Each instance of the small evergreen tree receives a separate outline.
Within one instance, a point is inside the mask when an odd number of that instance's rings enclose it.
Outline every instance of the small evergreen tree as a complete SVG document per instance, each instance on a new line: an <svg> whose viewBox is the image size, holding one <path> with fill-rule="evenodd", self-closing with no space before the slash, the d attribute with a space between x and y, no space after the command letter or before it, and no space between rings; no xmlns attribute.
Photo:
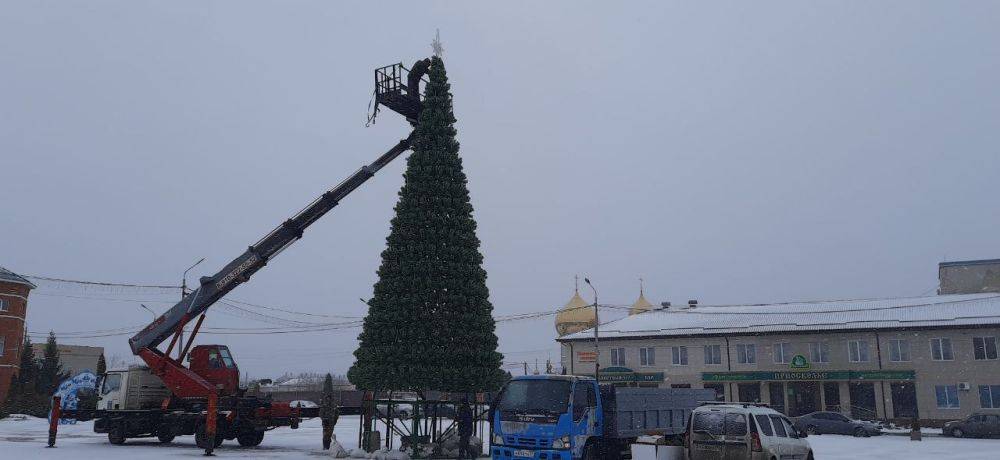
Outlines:
<svg viewBox="0 0 1000 460"><path fill-rule="evenodd" d="M48 398L37 391L40 371L39 361L35 359L33 347L26 334L21 350L18 371L16 375L12 377L10 387L5 404L5 413L22 413L41 417L46 415L48 410Z"/></svg>
<svg viewBox="0 0 1000 460"><path fill-rule="evenodd" d="M61 381L68 376L62 370L56 338L53 332L50 331L44 350L44 355L40 366L36 383L36 392L47 397L53 394Z"/></svg>
<svg viewBox="0 0 1000 460"><path fill-rule="evenodd" d="M106 361L103 352L99 357L96 367L95 372L99 376L105 374L107 369Z"/></svg>
<svg viewBox="0 0 1000 460"><path fill-rule="evenodd" d="M503 380L491 305L471 205L457 140L450 87L442 60L435 55L432 60L413 146L395 212L374 291L355 355L356 361L348 373L349 380L363 390L431 390L470 392L496 389Z"/></svg>

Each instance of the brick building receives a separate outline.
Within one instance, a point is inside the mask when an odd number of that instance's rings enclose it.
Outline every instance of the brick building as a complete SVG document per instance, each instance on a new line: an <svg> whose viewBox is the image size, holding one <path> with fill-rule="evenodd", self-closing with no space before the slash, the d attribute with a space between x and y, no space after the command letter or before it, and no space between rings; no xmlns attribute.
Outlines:
<svg viewBox="0 0 1000 460"><path fill-rule="evenodd" d="M0 401L5 401L12 376L17 373L21 348L24 339L27 302L30 290L37 287L26 279L0 266Z"/></svg>

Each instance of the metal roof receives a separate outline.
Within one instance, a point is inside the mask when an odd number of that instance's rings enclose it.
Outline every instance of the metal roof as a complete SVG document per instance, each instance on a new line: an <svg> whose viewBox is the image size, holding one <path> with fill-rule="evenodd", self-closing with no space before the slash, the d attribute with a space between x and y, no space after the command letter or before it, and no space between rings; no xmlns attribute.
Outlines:
<svg viewBox="0 0 1000 460"><path fill-rule="evenodd" d="M876 330L927 327L943 327L1000 325L1000 293L941 295L919 297L828 301L743 305L672 307L626 317L600 326L599 336L603 338L653 337L798 332L841 330ZM558 341L592 340L593 329L564 336Z"/></svg>
<svg viewBox="0 0 1000 460"><path fill-rule="evenodd" d="M1000 264L1000 259L985 259L981 260L955 261L946 262L942 262L938 264L940 268L960 266L990 265Z"/></svg>
<svg viewBox="0 0 1000 460"><path fill-rule="evenodd" d="M27 285L33 289L37 287L27 279L3 267L0 267L0 281L4 281L18 283Z"/></svg>

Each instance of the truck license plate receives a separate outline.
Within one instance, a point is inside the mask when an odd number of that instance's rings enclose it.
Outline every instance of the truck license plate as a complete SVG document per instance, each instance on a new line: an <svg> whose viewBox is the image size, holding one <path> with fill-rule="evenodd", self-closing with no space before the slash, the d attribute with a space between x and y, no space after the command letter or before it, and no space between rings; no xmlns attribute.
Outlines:
<svg viewBox="0 0 1000 460"><path fill-rule="evenodd" d="M521 449L522 450L515 450L513 453L514 457L527 458L534 458L534 453L532 452L534 451Z"/></svg>

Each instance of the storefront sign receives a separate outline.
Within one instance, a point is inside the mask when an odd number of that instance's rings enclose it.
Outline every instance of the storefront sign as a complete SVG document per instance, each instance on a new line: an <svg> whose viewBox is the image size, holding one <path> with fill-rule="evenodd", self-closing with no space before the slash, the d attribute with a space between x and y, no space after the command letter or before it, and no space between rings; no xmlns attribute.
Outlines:
<svg viewBox="0 0 1000 460"><path fill-rule="evenodd" d="M597 357L597 353L594 351L578 351L577 354L577 361L581 363L591 363L596 362Z"/></svg>
<svg viewBox="0 0 1000 460"><path fill-rule="evenodd" d="M623 367L609 367L601 370L599 377L599 382L618 383L645 382L664 382L664 373L660 372L636 372L631 369Z"/></svg>
<svg viewBox="0 0 1000 460"><path fill-rule="evenodd" d="M766 372L737 372L703 373L702 380L706 382L759 381L795 381L840 380L915 380L915 371L827 371L813 370L811 371L788 371Z"/></svg>

